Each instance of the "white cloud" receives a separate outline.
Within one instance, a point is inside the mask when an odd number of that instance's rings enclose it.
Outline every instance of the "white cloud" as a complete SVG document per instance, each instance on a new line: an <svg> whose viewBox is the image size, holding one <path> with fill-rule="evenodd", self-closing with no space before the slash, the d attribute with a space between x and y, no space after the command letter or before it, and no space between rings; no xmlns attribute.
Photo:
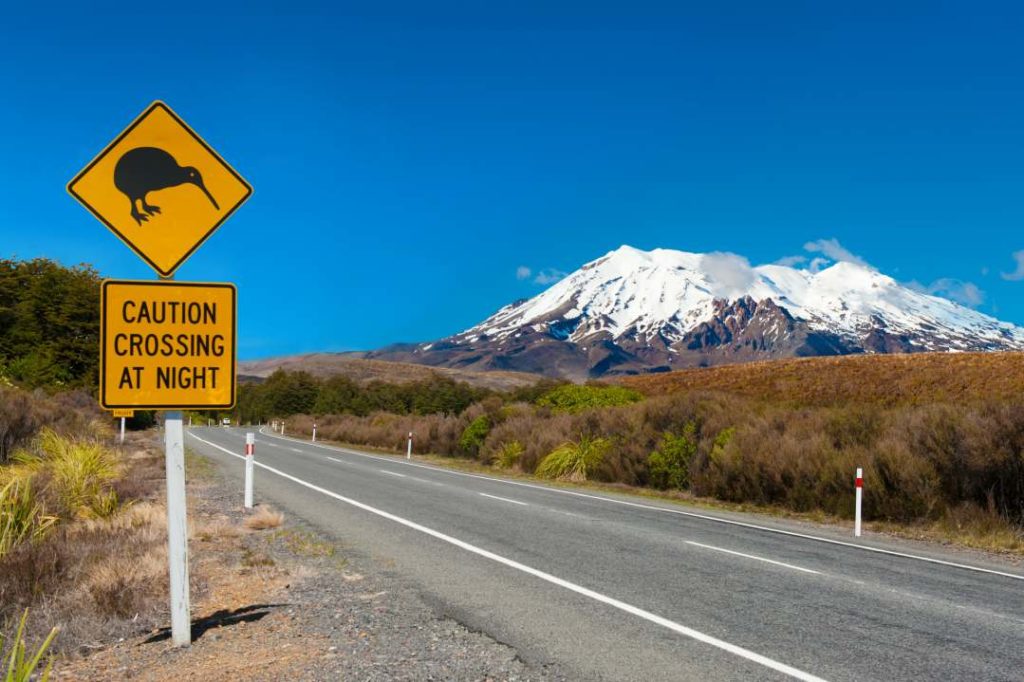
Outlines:
<svg viewBox="0 0 1024 682"><path fill-rule="evenodd" d="M568 274L564 272L553 268L546 268L537 272L536 276L533 281L538 284L545 285L554 283L564 278Z"/></svg>
<svg viewBox="0 0 1024 682"><path fill-rule="evenodd" d="M1024 280L1024 250L1013 252L1012 256L1016 263L1016 268L1014 272L1010 273L999 273L1003 280L1016 281Z"/></svg>
<svg viewBox="0 0 1024 682"><path fill-rule="evenodd" d="M516 270L516 276L517 280L522 280L529 279L533 271L529 267L524 265L519 265Z"/></svg>
<svg viewBox="0 0 1024 682"><path fill-rule="evenodd" d="M939 278L927 286L915 281L907 283L908 287L920 292L942 297L972 308L980 305L984 302L985 294L976 284L953 278Z"/></svg>
<svg viewBox="0 0 1024 682"><path fill-rule="evenodd" d="M775 261L775 265L790 267L794 267L802 264L807 261L807 256L796 255L794 256L789 256L781 258Z"/></svg>
<svg viewBox="0 0 1024 682"><path fill-rule="evenodd" d="M712 294L717 297L732 299L745 294L749 288L756 280L757 276L747 259L734 253L722 252L713 252L702 256L700 268L710 276L712 288Z"/></svg>
<svg viewBox="0 0 1024 682"><path fill-rule="evenodd" d="M827 267L832 262L828 258L816 257L809 262L808 269L811 273L816 273Z"/></svg>
<svg viewBox="0 0 1024 682"><path fill-rule="evenodd" d="M804 250L814 253L820 253L832 260L838 262L850 262L864 267L871 268L869 264L861 258L851 252L840 244L836 238L829 239L821 239L809 242L804 245Z"/></svg>

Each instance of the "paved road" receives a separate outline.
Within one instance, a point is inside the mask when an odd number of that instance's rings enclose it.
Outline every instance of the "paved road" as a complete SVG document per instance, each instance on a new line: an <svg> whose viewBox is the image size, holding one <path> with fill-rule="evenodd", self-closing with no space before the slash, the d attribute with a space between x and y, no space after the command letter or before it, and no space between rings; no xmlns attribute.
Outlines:
<svg viewBox="0 0 1024 682"><path fill-rule="evenodd" d="M256 434L256 499L271 502L311 522L346 545L384 561L420 588L439 611L516 648L528 663L553 663L575 680L1024 680L1024 571L890 541L866 539L855 543L844 533L815 530L812 537L799 526L731 514L704 512L630 497L585 493L440 469L422 463L278 437L271 432ZM223 465L238 481L241 502L245 430L216 428L190 429L186 445Z"/></svg>

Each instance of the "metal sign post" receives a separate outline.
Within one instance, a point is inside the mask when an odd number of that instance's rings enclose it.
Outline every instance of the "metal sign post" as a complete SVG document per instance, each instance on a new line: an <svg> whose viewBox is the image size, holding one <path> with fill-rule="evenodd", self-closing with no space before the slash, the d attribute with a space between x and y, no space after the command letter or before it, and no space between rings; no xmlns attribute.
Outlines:
<svg viewBox="0 0 1024 682"><path fill-rule="evenodd" d="M185 474L183 421L181 411L167 411L165 415L165 449L167 493L168 551L170 571L170 588L172 639L175 646L186 646L191 643L190 620L189 572L188 559Z"/></svg>

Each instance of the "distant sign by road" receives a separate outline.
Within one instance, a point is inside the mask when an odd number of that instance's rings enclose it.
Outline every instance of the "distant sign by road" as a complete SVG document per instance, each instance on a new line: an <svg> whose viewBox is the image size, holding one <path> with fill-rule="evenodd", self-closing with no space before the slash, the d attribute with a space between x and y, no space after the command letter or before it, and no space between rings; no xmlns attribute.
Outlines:
<svg viewBox="0 0 1024 682"><path fill-rule="evenodd" d="M100 404L107 409L147 409L232 408L235 398L236 318L236 290L233 284L209 283L105 280L101 288Z"/></svg>
<svg viewBox="0 0 1024 682"><path fill-rule="evenodd" d="M162 276L169 277L252 193L252 187L165 104L157 100L67 185L69 192Z"/></svg>

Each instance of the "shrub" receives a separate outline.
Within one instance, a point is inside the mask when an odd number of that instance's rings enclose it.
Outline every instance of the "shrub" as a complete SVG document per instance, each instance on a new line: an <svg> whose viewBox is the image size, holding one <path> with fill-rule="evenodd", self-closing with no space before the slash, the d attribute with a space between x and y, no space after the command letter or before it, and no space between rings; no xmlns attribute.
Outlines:
<svg viewBox="0 0 1024 682"><path fill-rule="evenodd" d="M459 445L462 450L473 455L477 455L484 442L491 427L491 419L487 414L479 416L472 420L462 433L459 440Z"/></svg>
<svg viewBox="0 0 1024 682"><path fill-rule="evenodd" d="M495 466L502 469L510 469L518 465L525 449L519 441L514 440L502 444L498 449L495 461Z"/></svg>
<svg viewBox="0 0 1024 682"><path fill-rule="evenodd" d="M696 424L690 421L684 428L683 433L678 435L668 432L664 433L658 448L649 455L648 462L650 479L653 486L662 489L684 489L688 487L690 467L697 450L696 433Z"/></svg>
<svg viewBox="0 0 1024 682"><path fill-rule="evenodd" d="M554 478L575 481L584 481L599 467L603 464L606 456L611 447L611 442L604 438L591 438L584 436L577 442L567 442L558 447L542 460L536 471L537 475L546 478Z"/></svg>
<svg viewBox="0 0 1024 682"><path fill-rule="evenodd" d="M551 408L554 412L564 412L573 413L588 409L624 405L640 401L644 398L639 392L619 386L579 385L567 384L554 389L541 396L537 401L538 405Z"/></svg>

